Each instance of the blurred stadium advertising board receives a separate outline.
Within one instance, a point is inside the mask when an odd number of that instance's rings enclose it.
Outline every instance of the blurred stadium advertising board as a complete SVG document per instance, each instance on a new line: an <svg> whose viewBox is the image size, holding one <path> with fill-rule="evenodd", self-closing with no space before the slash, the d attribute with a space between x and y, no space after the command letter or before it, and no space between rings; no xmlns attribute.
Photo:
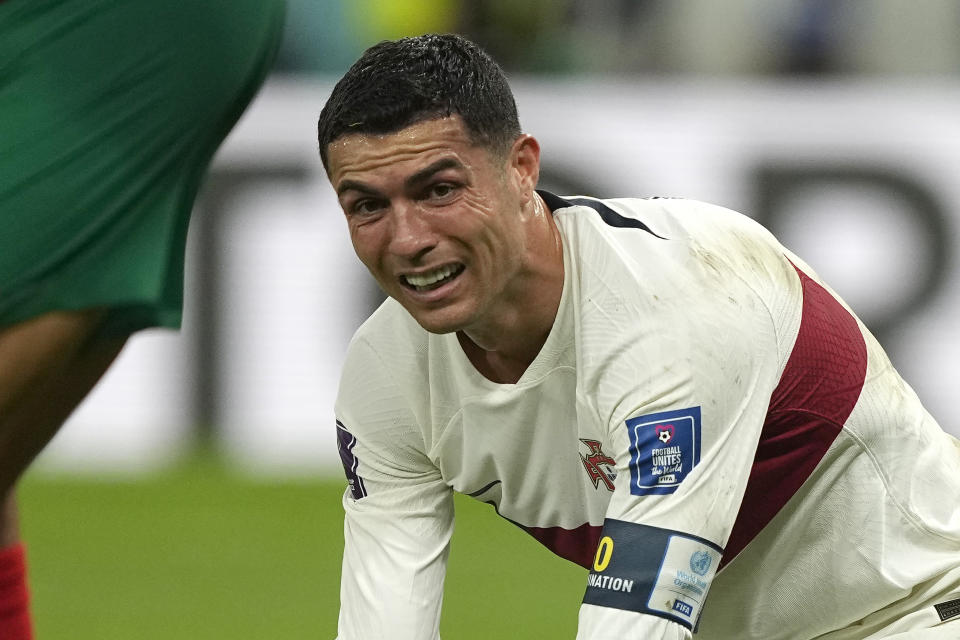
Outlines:
<svg viewBox="0 0 960 640"><path fill-rule="evenodd" d="M902 80L828 82L580 80L551 81L531 78L515 81L523 128L540 139L543 151L542 186L557 193L608 196L679 196L722 204L760 219L836 288L884 342L895 363L948 432L960 435L960 423L953 406L960 369L960 179L960 121L956 116L960 85ZM336 472L338 461L333 428L332 405L345 347L353 331L380 299L374 284L354 258L337 202L323 175L315 147L315 120L331 86L279 78L271 81L220 152L198 206L188 252L188 303L183 333L151 331L136 337L113 370L41 458L46 467L129 471L158 467L185 448L197 429L215 440L245 468L267 472Z"/></svg>

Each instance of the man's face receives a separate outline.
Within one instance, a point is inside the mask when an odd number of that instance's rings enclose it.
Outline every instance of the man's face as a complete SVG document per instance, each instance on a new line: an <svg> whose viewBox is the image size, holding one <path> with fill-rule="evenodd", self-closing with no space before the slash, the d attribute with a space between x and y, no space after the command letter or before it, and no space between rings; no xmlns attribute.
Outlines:
<svg viewBox="0 0 960 640"><path fill-rule="evenodd" d="M498 307L510 304L512 297L520 295L519 275L523 272L524 238L520 210L533 187L515 161L517 145L506 157L498 158L486 148L473 145L460 117L452 116L417 123L391 135L353 134L337 138L328 148L330 179L346 217L355 251L386 293L400 302L426 330L437 333L465 330L497 314Z"/></svg>

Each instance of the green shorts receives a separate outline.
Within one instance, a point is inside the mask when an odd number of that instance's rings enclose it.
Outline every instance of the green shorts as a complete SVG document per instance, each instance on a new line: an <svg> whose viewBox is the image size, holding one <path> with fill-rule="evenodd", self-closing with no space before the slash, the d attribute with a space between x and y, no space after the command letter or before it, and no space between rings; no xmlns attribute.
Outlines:
<svg viewBox="0 0 960 640"><path fill-rule="evenodd" d="M185 238L191 210L203 176L214 153L261 85L278 47L284 15L284 0L0 0L0 328L54 310L109 308L111 329L128 332L151 326L179 327L182 311Z"/></svg>

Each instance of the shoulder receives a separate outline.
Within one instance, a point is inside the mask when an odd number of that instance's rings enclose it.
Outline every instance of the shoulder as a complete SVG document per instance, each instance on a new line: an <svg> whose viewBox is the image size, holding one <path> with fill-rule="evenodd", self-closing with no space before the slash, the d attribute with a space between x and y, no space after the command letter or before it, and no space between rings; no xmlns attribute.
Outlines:
<svg viewBox="0 0 960 640"><path fill-rule="evenodd" d="M354 334L348 347L347 360L375 358L388 366L398 359L406 359L410 353L421 349L428 339L428 334L396 300L388 297L361 325Z"/></svg>
<svg viewBox="0 0 960 640"><path fill-rule="evenodd" d="M631 403L622 396L635 388L620 381L642 379L654 361L657 379L644 382L644 389L670 382L662 397L672 397L679 388L690 391L690 405L702 403L704 394L730 391L719 381L752 379L761 393L769 391L797 330L802 286L785 249L766 229L745 215L723 207L699 201L676 199L602 199L556 212L569 249L577 293L577 311L582 350L592 356L584 361L597 364L590 386L597 391L612 416ZM598 204L608 209L602 214L596 210Z"/></svg>
<svg viewBox="0 0 960 640"><path fill-rule="evenodd" d="M799 285L793 263L798 261L768 230L748 216L725 207L700 201L677 198L625 198L603 199L578 197L554 198L552 205L566 204L565 208L555 209L555 219L577 257L589 262L624 262L639 277L648 279L662 269L671 271L669 281L675 285L677 279L690 279L714 286L717 278L725 283L721 288L728 291L737 281L765 297L786 289L791 296Z"/></svg>
<svg viewBox="0 0 960 640"><path fill-rule="evenodd" d="M672 244L711 239L719 241L735 236L745 237L759 244L777 245L775 238L761 225L744 214L722 206L701 201L678 198L619 198L603 199L580 196L567 196L560 198L554 196L549 200L560 225L565 228L578 228L591 227L620 242L640 239L652 242L656 239Z"/></svg>
<svg viewBox="0 0 960 640"><path fill-rule="evenodd" d="M387 299L361 326L350 341L342 370L336 402L336 414L347 423L373 429L378 423L396 424L399 415L410 413L410 385L425 374L427 334L405 310L394 299Z"/></svg>
<svg viewBox="0 0 960 640"><path fill-rule="evenodd" d="M397 477L435 471L429 455L433 440L431 431L427 354L428 335L396 301L388 298L356 332L348 347L334 408L342 457L346 455L351 461L359 458L368 482L374 477Z"/></svg>

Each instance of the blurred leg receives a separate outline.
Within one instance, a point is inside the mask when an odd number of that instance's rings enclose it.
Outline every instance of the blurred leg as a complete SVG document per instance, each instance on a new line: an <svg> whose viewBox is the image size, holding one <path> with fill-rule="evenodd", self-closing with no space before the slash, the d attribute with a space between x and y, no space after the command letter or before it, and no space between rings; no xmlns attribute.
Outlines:
<svg viewBox="0 0 960 640"><path fill-rule="evenodd" d="M14 490L16 480L102 375L122 346L124 339L101 340L95 337L105 315L99 311L49 313L0 330L0 495L3 499L0 515L0 636L14 640L30 640L33 636L30 619L24 546L20 544Z"/></svg>
<svg viewBox="0 0 960 640"><path fill-rule="evenodd" d="M93 3L82 0L0 1L0 139L5 153L0 153L0 383L0 640L30 638L23 546L19 544L13 490L18 478L114 361L127 337L105 337L103 311L50 311L56 309L109 308L113 336L155 326L178 328L181 319L184 246L190 214L201 180L214 153L263 82L278 44L284 19L284 0L103 0Z"/></svg>
<svg viewBox="0 0 960 640"><path fill-rule="evenodd" d="M97 335L104 316L102 310L85 311L49 313L13 326L0 330L0 495L10 492L18 478L101 377L122 349L127 336L106 338ZM8 510L0 514L0 531L5 531Z"/></svg>
<svg viewBox="0 0 960 640"><path fill-rule="evenodd" d="M121 350L126 338L100 338L97 333L104 317L104 312L102 311L54 312L0 330L0 497L3 501L0 507L0 637L12 640L29 640L33 637L29 606L24 549L20 541L14 484L18 478L102 376Z"/></svg>

